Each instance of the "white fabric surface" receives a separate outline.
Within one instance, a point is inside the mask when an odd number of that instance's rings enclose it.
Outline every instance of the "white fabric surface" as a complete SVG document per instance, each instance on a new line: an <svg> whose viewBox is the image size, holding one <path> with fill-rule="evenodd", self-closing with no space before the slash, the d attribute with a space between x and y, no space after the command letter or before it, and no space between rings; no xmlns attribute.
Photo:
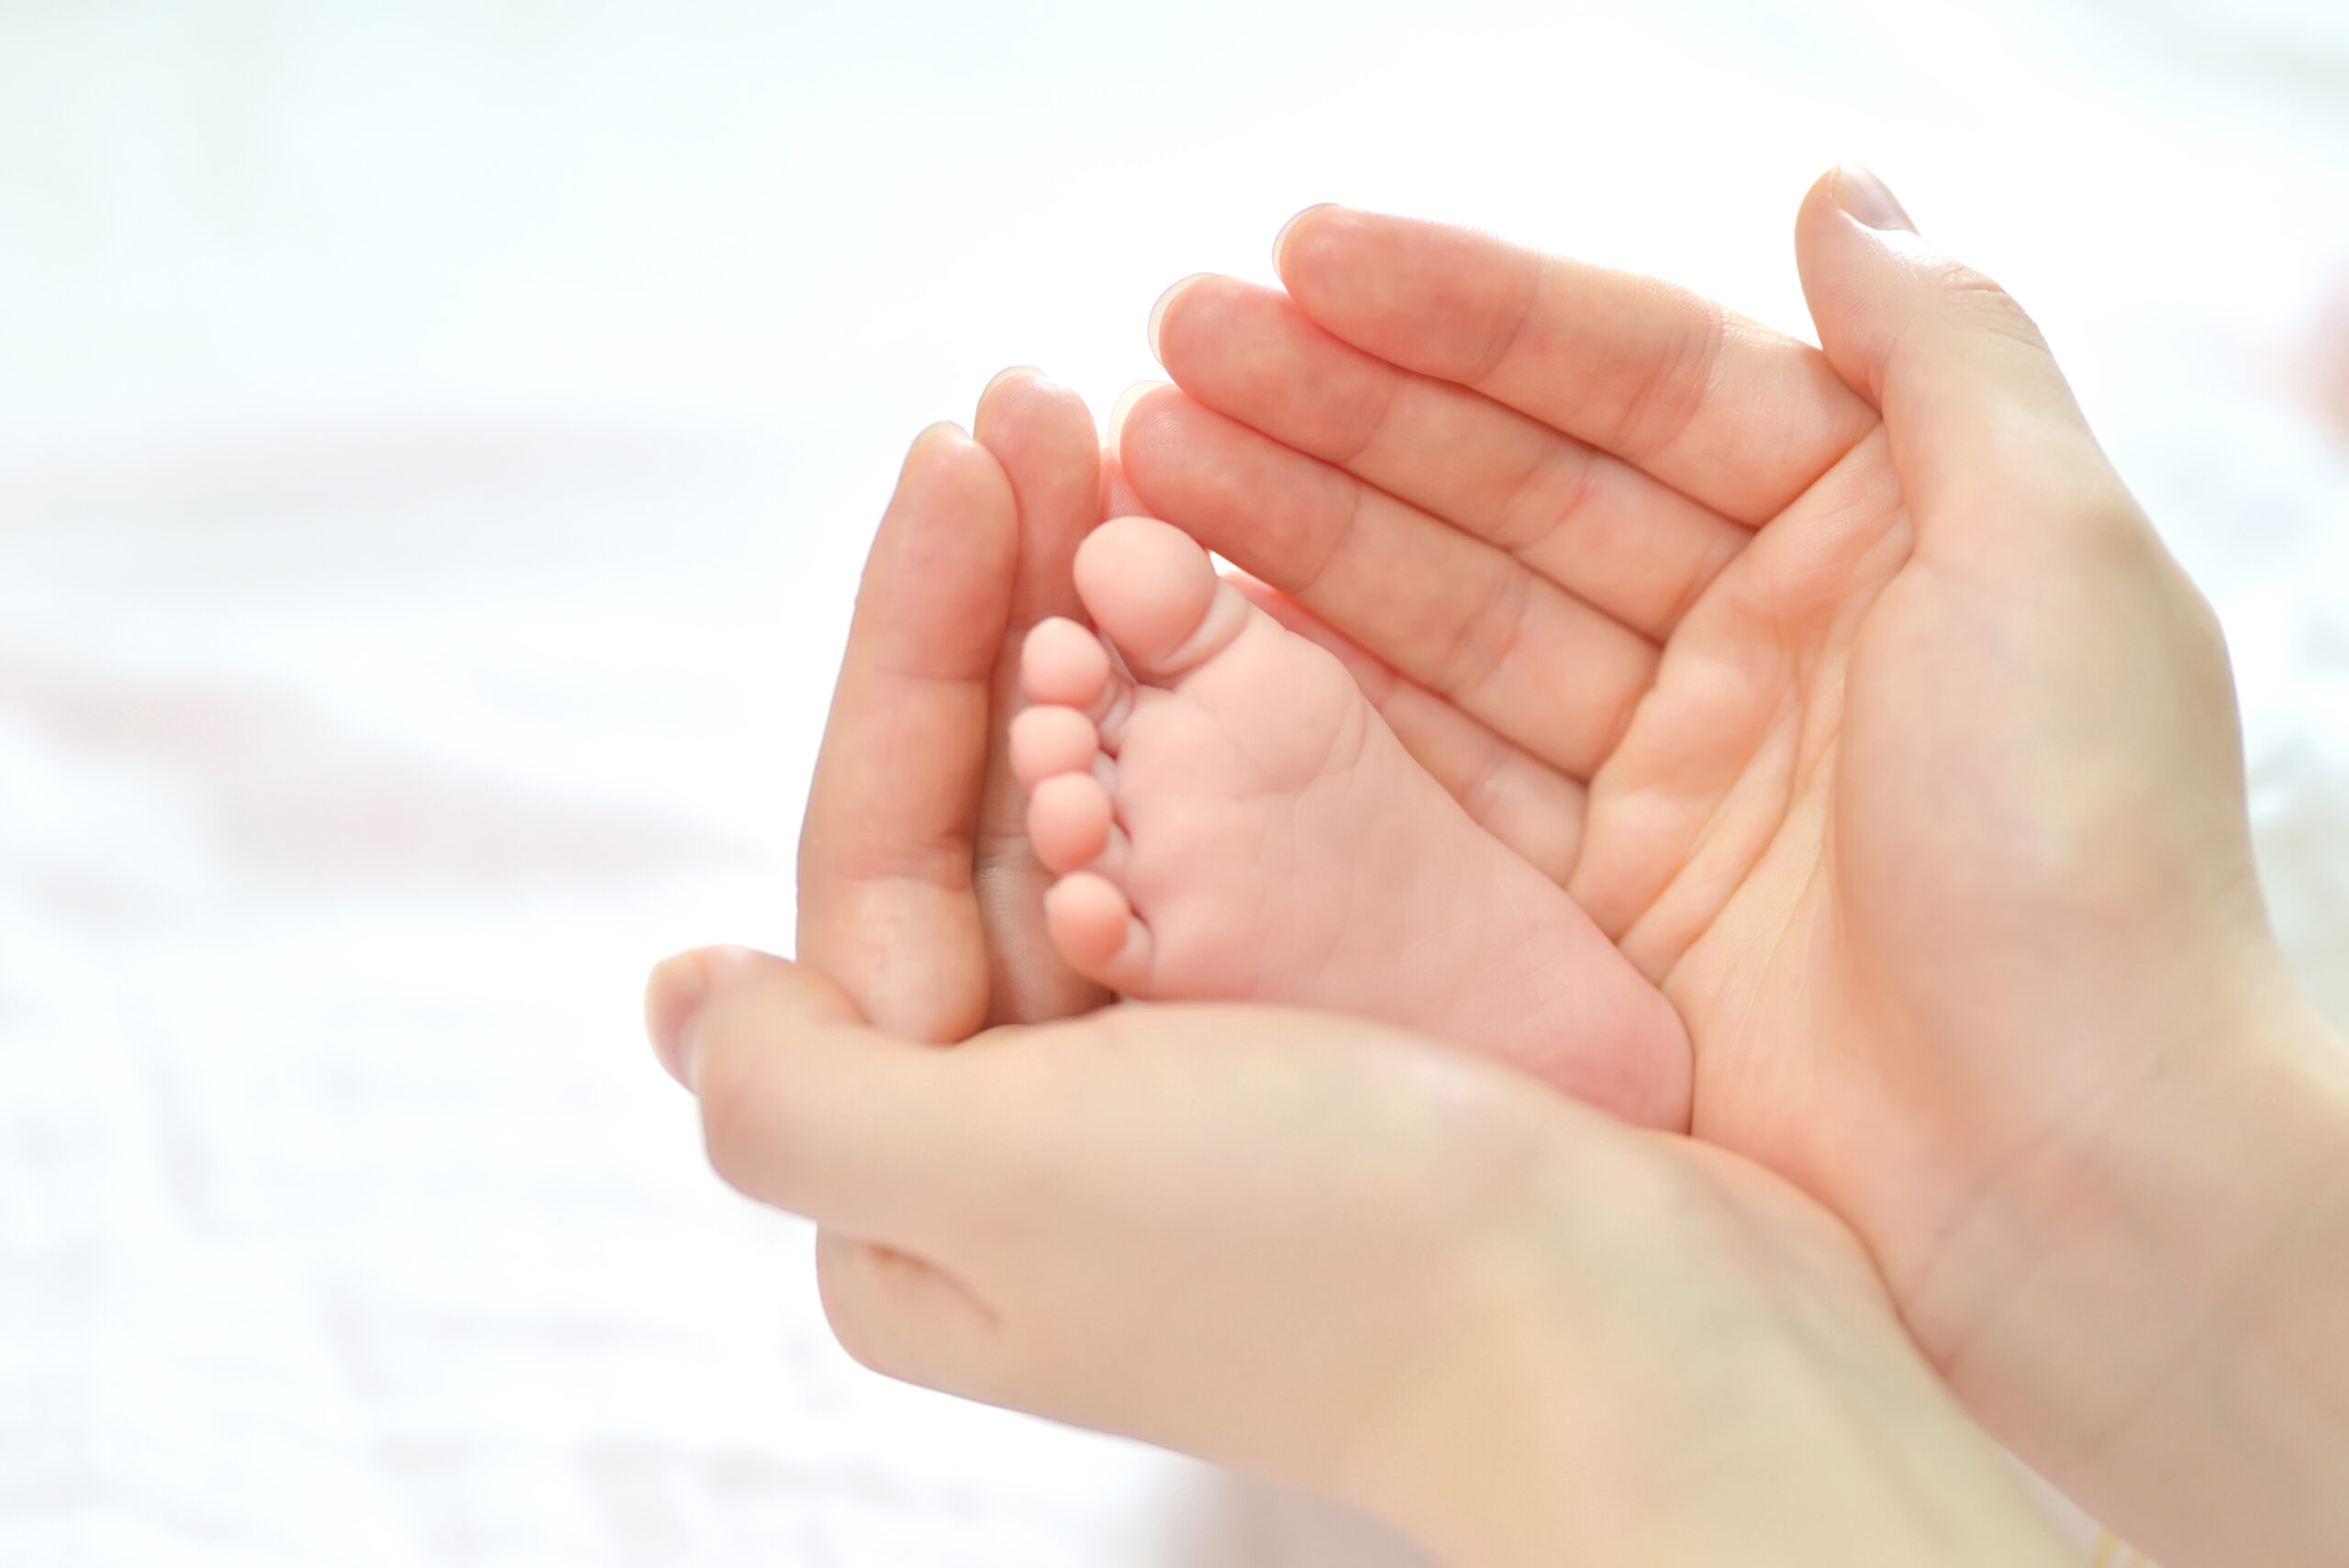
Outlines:
<svg viewBox="0 0 2349 1568"><path fill-rule="evenodd" d="M1141 322L1160 286L1200 266L1254 272L1288 212L1328 196L1480 222L1531 242L1664 272L1799 330L1786 233L1803 184L1842 156L1875 161L1942 242L2000 275L2040 313L2117 459L2224 615L2243 685L2264 868L2292 953L2336 1022L2349 1021L2349 31L2339 7L2282 0L1932 6L1680 0L1631 25L1593 6L1468 5L1442 25L1398 6L839 6L221 3L0 7L0 1562L35 1564L796 1564L1298 1568L1412 1558L1335 1511L1156 1454L890 1385L849 1364L822 1329L802 1227L735 1200L705 1170L686 1102L651 1065L636 1020L641 974L665 951L720 938L789 949L791 845L858 562L905 441L1011 361L1043 362L1103 406L1148 365Z"/></svg>

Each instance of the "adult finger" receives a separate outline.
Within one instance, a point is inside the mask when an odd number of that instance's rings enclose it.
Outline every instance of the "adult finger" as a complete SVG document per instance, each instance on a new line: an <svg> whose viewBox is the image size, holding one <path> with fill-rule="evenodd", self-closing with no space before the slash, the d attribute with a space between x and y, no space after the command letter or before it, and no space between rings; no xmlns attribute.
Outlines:
<svg viewBox="0 0 2349 1568"><path fill-rule="evenodd" d="M868 1016L891 1031L933 1042L961 1039L981 1026L988 996L985 951L972 875L996 665L1004 644L1019 540L1014 493L996 458L961 431L941 424L915 441L869 555L810 792L798 855L798 953L842 984Z"/></svg>
<svg viewBox="0 0 2349 1568"><path fill-rule="evenodd" d="M1571 595L1508 553L1448 527L1338 468L1312 459L1201 406L1175 388L1142 394L1125 415L1121 451L1127 476L1151 508L1244 571L1289 595L1411 680L1455 704L1514 744L1570 775L1585 779L1607 755L1655 674L1656 645Z"/></svg>
<svg viewBox="0 0 2349 1568"><path fill-rule="evenodd" d="M1798 217L1797 248L1803 285L1827 354L1840 375L1884 413L1896 468L1925 550L1949 531L2010 523L2036 531L2067 517L2096 519L2134 510L2095 439L2042 335L2019 305L1991 280L1937 251L1918 236L1897 198L1868 171L1849 165L1822 176L1807 195ZM2028 508L2010 504L2021 495L2033 498Z"/></svg>
<svg viewBox="0 0 2349 1568"><path fill-rule="evenodd" d="M1082 398L1030 369L998 374L983 395L974 427L977 440L998 461L1014 495L1018 527L1017 560L991 685L995 720L978 802L973 873L989 967L987 1023L1036 1021L1084 1012L1107 1001L1108 994L1068 969L1051 942L1042 920L1042 894L1053 878L1037 860L1025 830L1026 792L1008 769L1007 726L1018 705L1019 649L1031 627L1051 617L1086 619L1074 588L1073 562L1077 544L1101 521L1105 482L1098 439Z"/></svg>
<svg viewBox="0 0 2349 1568"><path fill-rule="evenodd" d="M918 1049L865 1023L851 995L812 967L742 949L719 948L679 954L657 967L648 985L647 1016L656 1051L699 1098L709 1159L720 1176L745 1195L849 1234L917 1251L936 1235L969 1186L971 1140L996 1136L989 1129L972 1129L959 1052Z"/></svg>
<svg viewBox="0 0 2349 1568"><path fill-rule="evenodd" d="M1076 547L1101 519L1102 486L1099 439L1081 397L1032 368L1016 367L998 373L982 393L974 424L974 437L997 459L1012 488L1019 521L1019 566L1014 585L1008 634L1015 641L1030 625L1055 616L1083 617L1082 606L1074 590L1071 567Z"/></svg>
<svg viewBox="0 0 2349 1568"><path fill-rule="evenodd" d="M1668 635L1683 610L1750 538L1747 529L1620 460L1463 386L1405 371L1341 341L1312 323L1287 295L1237 280L1204 275L1184 281L1163 296L1152 315L1152 346L1171 376L1195 400L1295 449L1327 462L1513 555L1567 592L1653 639Z"/></svg>
<svg viewBox="0 0 2349 1568"><path fill-rule="evenodd" d="M1745 319L1697 295L1657 280L1546 256L1461 228L1325 206L1299 214L1279 238L1275 261L1289 293L1308 317L1347 343L1403 368L1473 388L1551 427L1628 461L1711 509L1751 525L1767 521L1820 477L1875 424L1875 413L1846 386L1819 350Z"/></svg>
<svg viewBox="0 0 2349 1568"><path fill-rule="evenodd" d="M1125 477L1116 450L1118 414L1113 413L1110 429L1105 432L1099 456L1102 471L1100 517L1104 518L1146 515L1146 508Z"/></svg>

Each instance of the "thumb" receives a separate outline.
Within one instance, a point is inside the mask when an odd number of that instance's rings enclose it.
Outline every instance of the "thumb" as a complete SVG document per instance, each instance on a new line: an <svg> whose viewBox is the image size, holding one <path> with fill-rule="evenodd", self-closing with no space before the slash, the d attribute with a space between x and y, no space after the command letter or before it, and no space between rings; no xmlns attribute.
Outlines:
<svg viewBox="0 0 2349 1568"><path fill-rule="evenodd" d="M982 1053L929 1048L868 1027L847 992L813 967L740 948L710 948L676 955L657 966L647 986L646 1014L656 1053L699 1099L709 1161L719 1177L749 1197L846 1232L895 1246L923 1248L965 1223L971 1203L985 1203L986 1158L1006 1141L1003 1116L977 1114Z"/></svg>
<svg viewBox="0 0 2349 1568"><path fill-rule="evenodd" d="M1921 239L1896 198L1871 172L1849 163L1821 177L1806 195L1797 221L1797 252L1803 287L1825 352L1841 378L1877 407L1885 420L1896 468L1924 543L1936 531L2000 518L2043 526L2050 517L2097 514L2130 504L2037 328L2014 300L1992 280L1943 254Z"/></svg>

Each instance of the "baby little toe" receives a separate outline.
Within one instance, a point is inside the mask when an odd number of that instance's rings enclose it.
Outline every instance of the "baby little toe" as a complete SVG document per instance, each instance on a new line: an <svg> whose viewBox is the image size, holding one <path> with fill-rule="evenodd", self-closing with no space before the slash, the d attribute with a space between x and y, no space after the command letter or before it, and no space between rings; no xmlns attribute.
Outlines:
<svg viewBox="0 0 2349 1568"><path fill-rule="evenodd" d="M1146 989L1152 945L1148 929L1136 917L1123 892L1109 880L1087 872L1064 877L1045 894L1047 931L1063 958L1081 975L1127 995L1138 995Z"/></svg>

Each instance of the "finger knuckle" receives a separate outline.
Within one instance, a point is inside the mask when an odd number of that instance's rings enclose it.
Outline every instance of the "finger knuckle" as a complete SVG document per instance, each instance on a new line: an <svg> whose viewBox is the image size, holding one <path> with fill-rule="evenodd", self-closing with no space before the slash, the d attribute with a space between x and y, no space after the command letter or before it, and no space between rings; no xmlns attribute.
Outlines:
<svg viewBox="0 0 2349 1568"><path fill-rule="evenodd" d="M1945 261L1935 266L1935 282L1979 327L2044 350L2044 338L2028 312L2001 284L1980 271L1956 261Z"/></svg>

